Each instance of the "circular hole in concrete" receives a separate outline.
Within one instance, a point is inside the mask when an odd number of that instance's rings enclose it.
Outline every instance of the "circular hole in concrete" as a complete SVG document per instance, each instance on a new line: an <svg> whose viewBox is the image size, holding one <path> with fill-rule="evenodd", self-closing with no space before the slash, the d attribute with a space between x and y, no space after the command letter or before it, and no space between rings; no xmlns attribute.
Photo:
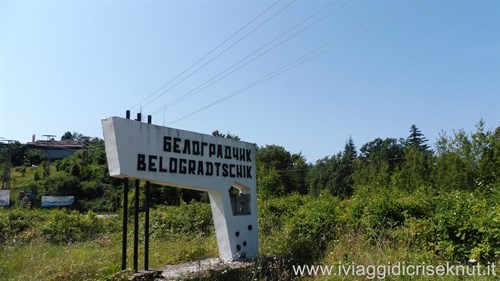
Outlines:
<svg viewBox="0 0 500 281"><path fill-rule="evenodd" d="M253 226L252 225L248 225L248 229L249 231L252 230Z"/></svg>
<svg viewBox="0 0 500 281"><path fill-rule="evenodd" d="M235 233L236 237L239 237L240 236L240 232L238 231Z"/></svg>
<svg viewBox="0 0 500 281"><path fill-rule="evenodd" d="M239 251L241 250L241 245L239 244L237 245L236 246L236 250Z"/></svg>
<svg viewBox="0 0 500 281"><path fill-rule="evenodd" d="M242 241L244 242L242 243L245 248L247 246L247 242L246 241Z"/></svg>

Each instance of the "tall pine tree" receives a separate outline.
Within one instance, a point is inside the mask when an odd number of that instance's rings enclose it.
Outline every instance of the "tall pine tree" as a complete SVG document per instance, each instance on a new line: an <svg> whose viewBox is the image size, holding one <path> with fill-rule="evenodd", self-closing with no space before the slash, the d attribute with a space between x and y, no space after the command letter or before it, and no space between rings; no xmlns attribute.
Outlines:
<svg viewBox="0 0 500 281"><path fill-rule="evenodd" d="M351 136L349 136L349 138L345 145L344 151L343 154L343 158L347 159L351 161L355 159L357 157L357 153L355 145L353 140Z"/></svg>
<svg viewBox="0 0 500 281"><path fill-rule="evenodd" d="M407 145L413 147L418 150L426 153L430 152L429 146L426 144L428 140L425 137L414 123L410 128L410 134L407 139Z"/></svg>

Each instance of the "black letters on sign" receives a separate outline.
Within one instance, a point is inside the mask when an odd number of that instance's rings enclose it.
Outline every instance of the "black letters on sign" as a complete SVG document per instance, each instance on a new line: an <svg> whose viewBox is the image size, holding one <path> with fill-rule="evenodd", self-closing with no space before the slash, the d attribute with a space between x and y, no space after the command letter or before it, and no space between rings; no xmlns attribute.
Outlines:
<svg viewBox="0 0 500 281"><path fill-rule="evenodd" d="M171 152L171 137L167 136L165 136L164 139L163 151L167 152Z"/></svg>
<svg viewBox="0 0 500 281"><path fill-rule="evenodd" d="M156 173L164 173L188 175L199 176L210 176L230 178L252 178L252 165L245 165L249 162L252 162L252 149L229 145L225 145L171 136L163 136L162 150L165 154L150 155L148 154L137 154L137 158L136 167L137 171L146 171ZM196 156L209 158L212 161L198 160ZM172 153L179 154L179 157L170 157ZM193 155L184 157L180 155Z"/></svg>
<svg viewBox="0 0 500 281"><path fill-rule="evenodd" d="M181 139L179 138L174 138L173 143L173 152L177 153L181 153L180 146Z"/></svg>
<svg viewBox="0 0 500 281"><path fill-rule="evenodd" d="M168 157L153 155L137 154L137 171L143 171L165 173L189 175L225 177L226 178L252 178L252 166L249 165L233 164L195 160L183 158Z"/></svg>
<svg viewBox="0 0 500 281"><path fill-rule="evenodd" d="M138 154L137 165L137 170L140 171L145 171L146 169L146 165L145 160L146 156L143 154Z"/></svg>
<svg viewBox="0 0 500 281"><path fill-rule="evenodd" d="M187 160L182 158L178 161L180 162L179 167L179 173L182 174L186 174L187 170L186 163L187 165Z"/></svg>
<svg viewBox="0 0 500 281"><path fill-rule="evenodd" d="M154 161L158 158L157 157L156 155L149 155L148 168L149 168L148 170L152 172L156 172L157 170L155 166L156 162Z"/></svg>

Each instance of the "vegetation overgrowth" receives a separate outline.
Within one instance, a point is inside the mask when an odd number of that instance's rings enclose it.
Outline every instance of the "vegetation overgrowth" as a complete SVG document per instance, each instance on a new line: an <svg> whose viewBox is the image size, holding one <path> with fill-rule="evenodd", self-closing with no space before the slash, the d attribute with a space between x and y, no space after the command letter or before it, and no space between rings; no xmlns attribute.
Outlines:
<svg viewBox="0 0 500 281"><path fill-rule="evenodd" d="M357 150L352 139L347 140L344 151L309 164L301 154L294 154L277 145L258 147L257 156L260 251L262 256L279 257L276 266L255 266L274 279L295 278L290 266L300 264L349 264L370 265L404 263L409 264L443 264L447 262L458 265L497 263L500 259L500 127L489 131L480 120L475 132L455 131L451 137L442 132L433 149L416 126L412 126L408 138L375 139ZM88 146L68 158L50 163L42 161L35 153L19 145L12 154L12 163L18 164L12 171L11 192L33 191L38 195L74 195L77 200L72 209L44 210L34 206L24 206L18 198L12 197L14 207L0 209L0 280L89 280L108 279L120 270L121 198L121 182L108 177L102 139L83 139ZM218 256L210 209L206 194L169 187L153 187L154 199L151 220L151 267ZM389 276L386 280L405 280L409 277ZM119 214L101 219L96 213ZM444 280L462 280L460 276L447 276ZM477 280L495 280L493 276L483 276ZM254 272L248 278L264 278ZM326 277L302 277L308 279L330 279ZM349 276L337 277L341 280L350 280ZM225 276L216 276L221 281Z"/></svg>

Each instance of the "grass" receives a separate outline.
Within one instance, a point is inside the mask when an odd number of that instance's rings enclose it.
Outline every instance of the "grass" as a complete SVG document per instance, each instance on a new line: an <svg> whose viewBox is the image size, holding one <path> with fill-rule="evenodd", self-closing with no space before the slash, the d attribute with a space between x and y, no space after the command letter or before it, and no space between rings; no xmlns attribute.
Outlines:
<svg viewBox="0 0 500 281"><path fill-rule="evenodd" d="M296 265L303 249L313 251L313 265L352 265L375 266L402 263L409 265L446 265L445 257L429 251L434 248L422 247L411 233L415 229L404 225L379 231L369 230L364 226L350 225L341 220L322 228L308 222L317 222L320 207L335 203L327 197L307 200L297 200L293 197L267 201L268 205L261 205L259 233L259 243L261 256L250 271L235 277L231 274L216 273L202 280L252 280L261 278L260 272L265 272L267 280L288 280L292 279L309 280L366 280L368 276L355 276L351 274L340 276L294 276L291 265ZM0 243L0 280L105 280L121 270L121 219L115 218L99 227L100 223L92 220L93 216L73 212L65 214L61 211L18 208L0 209L0 234L15 235ZM191 223L186 226L183 222L204 221L205 217L196 215L207 212L207 207L194 204L170 208L158 208L153 212L152 225L160 225L150 244L150 268L161 268L169 264L175 264L218 256L216 239L214 233L205 231L206 224ZM85 234L91 231L97 235L85 236L78 240L65 239L51 240L44 236L48 229L56 234L81 229ZM494 276L468 278L463 276L443 276L430 279L439 280L497 280ZM427 280L430 276L386 276L383 280ZM128 242L128 267L132 268L132 229L129 223ZM143 264L143 242L140 241L139 258L139 269ZM319 238L323 241L321 248L315 249ZM66 241L82 241L69 244L58 244ZM425 243L436 243L431 236ZM187 208L193 208L194 213L186 212ZM468 260L458 256L457 260ZM140 231L144 231L141 222ZM140 239L145 236L140 232Z"/></svg>
<svg viewBox="0 0 500 281"><path fill-rule="evenodd" d="M54 245L46 242L41 239L36 239L27 244L17 244L11 243L7 246L0 246L1 251L0 260L0 280L102 280L121 270L121 235L116 234L106 235L97 240L65 245ZM168 241L153 241L150 245L150 268L161 268L168 264L173 264L210 257L218 256L215 236L192 239L186 237ZM144 256L142 245L140 245L139 260L139 268L143 267ZM132 267L132 244L128 248L128 267Z"/></svg>
<svg viewBox="0 0 500 281"><path fill-rule="evenodd" d="M441 276L417 275L413 276L395 275L391 276L384 268L380 270L380 277L376 277L377 272L373 268L370 274L366 266L393 266L398 264L405 265L430 265L435 266L442 265L446 266L446 261L432 259L432 256L427 253L415 251L410 249L409 245L380 236L376 243L372 243L365 239L362 233L345 233L338 239L331 242L327 250L323 259L314 265L319 265L334 266L334 271L338 269L339 264L346 266L365 266L365 276L353 275L351 270L348 274L342 273L338 274L310 276L302 277L303 280L315 280L319 281L340 280L410 280L445 280L449 281L462 280L476 280L480 281L491 280L498 280L498 276L461 276L445 275ZM500 274L498 269L496 274Z"/></svg>
<svg viewBox="0 0 500 281"><path fill-rule="evenodd" d="M11 169L10 186L11 193L10 194L10 202L11 206L17 205L18 200L18 196L20 191L30 192L30 190L26 187L33 183L34 175L37 171L41 177L43 173L43 168L39 166L40 167L28 167L24 168L24 173L23 171L23 167L16 167ZM51 173L56 171L54 166L51 166Z"/></svg>
<svg viewBox="0 0 500 281"><path fill-rule="evenodd" d="M209 236L205 237L192 238L186 237L179 237L173 240L167 241L155 241L150 244L150 268L161 268L168 264L175 264L213 257L218 257L218 249L215 234ZM143 259L143 252L139 254ZM130 262L131 258L129 258Z"/></svg>
<svg viewBox="0 0 500 281"><path fill-rule="evenodd" d="M85 242L69 246L52 245L38 239L26 245L12 246L3 248L3 253L0 259L0 267L2 271L0 274L0 279L5 280L98 280L102 272L109 271L117 261L115 246L109 243L104 245L92 242Z"/></svg>
<svg viewBox="0 0 500 281"><path fill-rule="evenodd" d="M23 167L16 167L11 169L11 180L10 184L12 190L20 190L22 187L27 185L33 183L34 175L37 169L40 176L44 173L43 172L42 167L26 167L25 170L24 175L22 171ZM51 171L55 171L55 167L51 167Z"/></svg>
<svg viewBox="0 0 500 281"><path fill-rule="evenodd" d="M0 280L103 280L121 270L121 228L105 233L97 239L65 245L51 243L39 235L40 231L52 210L15 208L9 209L0 208L0 213L21 213L29 220L30 228L0 243ZM201 237L185 235L150 240L149 268L161 268L169 264L174 264L218 256L217 244L215 234ZM11 169L11 205L16 205L17 195L21 190L28 191L25 187L33 183L34 174L38 170L40 177L43 172L41 167L36 168L28 167L24 170L19 167ZM129 224L128 241L128 268L132 268L133 241L132 234L132 226ZM139 247L139 269L143 268L144 256L143 243L141 239ZM51 172L55 171L55 167L51 166ZM140 231L144 230L141 222ZM143 239L143 232L138 236Z"/></svg>
<svg viewBox="0 0 500 281"><path fill-rule="evenodd" d="M118 230L110 233L106 233L97 239L66 245L49 243L41 238L33 238L33 234L25 234L30 239L8 240L0 246L0 280L105 280L121 270L121 234ZM336 235L337 239L329 242L323 258L315 264L330 265L336 265L340 262L346 265L380 265L395 264L399 262L416 265L424 263L437 265L447 263L444 261L432 260L432 256L422 252L412 251L406 243L399 241L393 241L385 237L379 237L375 242L367 240L362 232L339 231ZM168 264L175 264L218 256L215 234L207 236L190 237L180 235L150 242L150 268L160 269ZM281 256L286 255L286 250L282 245L279 234L268 236L260 236L260 248L262 256ZM288 280L298 277L293 275L291 268L284 265L278 260L269 262L266 274L272 276L270 280ZM301 280L367 280L367 276L347 276L313 276L300 277ZM428 280L430 276L386 276L383 280ZM129 231L128 244L128 267L132 268L132 232ZM464 276L445 276L432 278L431 280L465 280ZM143 268L143 245L141 240L139 250L139 268ZM472 280L496 280L496 277L473 277ZM218 280L230 280L232 275L222 276L217 275ZM256 274L246 274L254 278Z"/></svg>

